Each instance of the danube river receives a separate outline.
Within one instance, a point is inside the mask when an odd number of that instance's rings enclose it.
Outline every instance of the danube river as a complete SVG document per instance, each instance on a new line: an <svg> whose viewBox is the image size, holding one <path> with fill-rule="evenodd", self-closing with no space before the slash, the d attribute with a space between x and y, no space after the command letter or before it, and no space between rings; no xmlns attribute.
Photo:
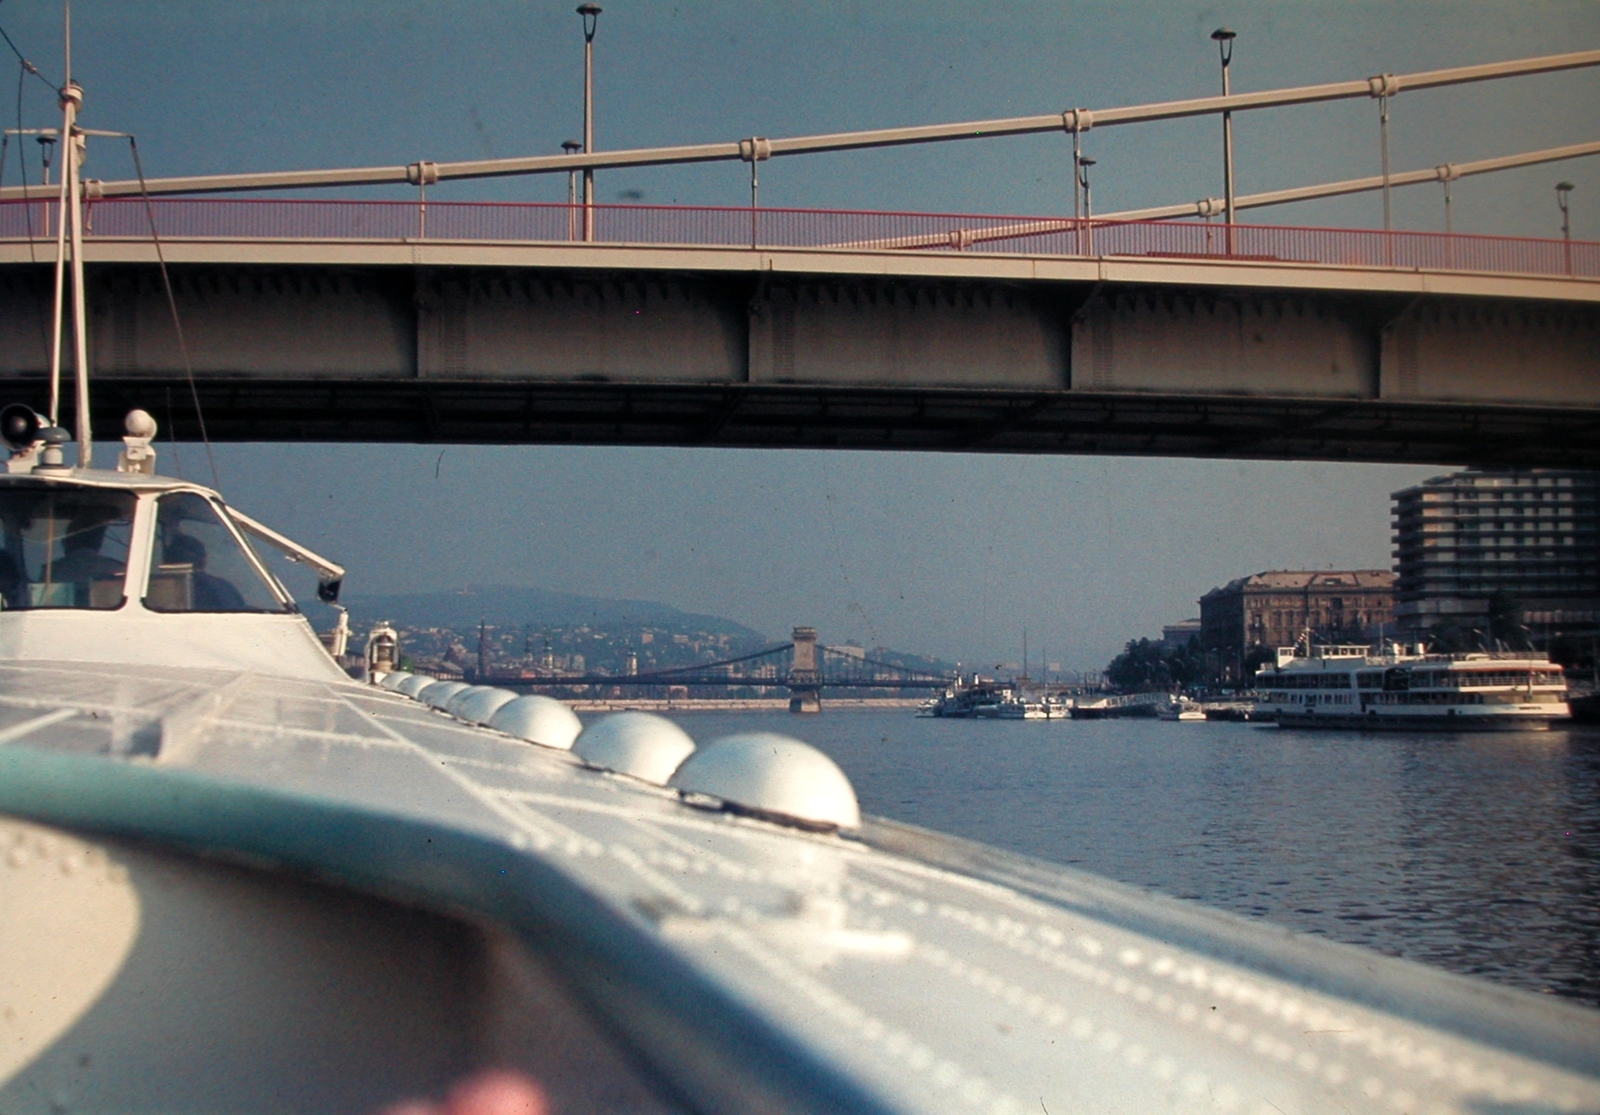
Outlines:
<svg viewBox="0 0 1600 1115"><path fill-rule="evenodd" d="M701 742L735 731L774 730L799 737L827 751L851 777L865 811L970 838L1346 943L1600 1006L1600 731L1568 729L1512 734L1369 734L1297 731L1233 723L1177 723L1142 720L1015 722L922 720L907 712L836 711L804 718L783 713L692 713L672 715Z"/></svg>

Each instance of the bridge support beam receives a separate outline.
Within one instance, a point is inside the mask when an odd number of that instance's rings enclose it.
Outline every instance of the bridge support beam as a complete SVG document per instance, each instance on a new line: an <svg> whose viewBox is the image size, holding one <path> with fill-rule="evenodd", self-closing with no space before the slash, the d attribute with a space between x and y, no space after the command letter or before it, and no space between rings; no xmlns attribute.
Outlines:
<svg viewBox="0 0 1600 1115"><path fill-rule="evenodd" d="M792 634L793 650L792 664L787 682L791 695L789 712L800 714L821 713L820 687L821 680L817 662L817 632L812 626L795 627Z"/></svg>
<svg viewBox="0 0 1600 1115"><path fill-rule="evenodd" d="M797 254L593 248L579 261L562 247L287 244L178 244L171 275L199 400L212 439L528 444L655 445L1102 454L1600 467L1600 286L1597 281L1303 266L1290 263L982 258L964 253ZM169 436L196 440L199 426L159 273L137 243L97 242L89 271L95 424L114 429L131 406L153 410ZM44 407L47 394L50 265L0 249L0 399Z"/></svg>
<svg viewBox="0 0 1600 1115"><path fill-rule="evenodd" d="M1600 403L1600 315L1590 308L1559 305L1432 299L1414 301L1385 325L1381 337L1379 397L1396 400L1447 400L1473 403L1534 405L1592 410Z"/></svg>

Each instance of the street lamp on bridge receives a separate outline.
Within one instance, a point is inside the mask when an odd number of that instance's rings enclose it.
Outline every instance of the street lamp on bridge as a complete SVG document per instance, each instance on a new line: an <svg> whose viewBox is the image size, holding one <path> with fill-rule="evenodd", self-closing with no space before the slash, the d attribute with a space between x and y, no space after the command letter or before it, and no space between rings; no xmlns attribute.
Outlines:
<svg viewBox="0 0 1600 1115"><path fill-rule="evenodd" d="M50 185L50 170L53 152L53 147L56 141L56 137L49 135L39 135L35 141L39 144L42 164L42 180L44 185ZM26 177L24 172L24 182Z"/></svg>
<svg viewBox="0 0 1600 1115"><path fill-rule="evenodd" d="M1574 184L1568 181L1562 181L1555 186L1558 204L1562 215L1562 231L1564 246L1566 272L1570 275L1572 271L1571 252L1570 219L1568 195L1574 188Z"/></svg>
<svg viewBox="0 0 1600 1115"><path fill-rule="evenodd" d="M1235 198L1231 117L1231 111L1224 111L1222 115L1224 151L1224 181L1225 223L1230 226L1235 223ZM1230 71L1234 40L1238 34L1225 26L1211 32L1210 38L1218 44L1221 65L1222 87L1224 97L1231 96ZM1231 253L1231 239L1228 247Z"/></svg>
<svg viewBox="0 0 1600 1115"><path fill-rule="evenodd" d="M1076 159L1076 173L1077 183L1082 192L1083 206L1083 223L1079 225L1080 241L1080 254L1093 255L1092 214L1089 168L1097 164L1094 158L1080 155Z"/></svg>
<svg viewBox="0 0 1600 1115"><path fill-rule="evenodd" d="M569 220L569 241L576 238L577 171L569 171L569 188L567 201ZM577 140L569 139L561 144L563 152L570 156L575 154L585 149L583 143Z"/></svg>
<svg viewBox="0 0 1600 1115"><path fill-rule="evenodd" d="M593 44L598 18L602 8L597 3L585 2L575 9L582 19L585 44L584 111L583 151L590 152L594 151L592 119L593 67ZM584 183L583 195L584 205L583 228L585 241L593 241L594 172L592 168L585 168L583 173Z"/></svg>

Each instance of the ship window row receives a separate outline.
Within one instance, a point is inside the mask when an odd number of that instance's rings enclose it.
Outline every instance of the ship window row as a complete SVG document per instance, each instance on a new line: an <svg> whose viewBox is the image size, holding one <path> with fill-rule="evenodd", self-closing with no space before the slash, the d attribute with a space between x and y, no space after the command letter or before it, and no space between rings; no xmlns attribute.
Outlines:
<svg viewBox="0 0 1600 1115"><path fill-rule="evenodd" d="M1460 687L1492 687L1536 685L1541 686L1562 685L1564 676L1557 670L1524 670L1520 671L1452 671L1453 683ZM1442 681L1436 684L1450 684Z"/></svg>
<svg viewBox="0 0 1600 1115"><path fill-rule="evenodd" d="M1530 670L1415 670L1391 680L1391 687L1400 682L1406 683L1410 689L1435 689L1454 690L1463 688L1518 687L1536 686L1560 687L1564 684L1562 672L1547 668ZM1360 689L1383 689L1385 684L1385 672L1381 670L1358 671L1357 684Z"/></svg>
<svg viewBox="0 0 1600 1115"><path fill-rule="evenodd" d="M1299 690L1328 690L1337 689L1348 690L1350 686L1349 675L1344 673L1305 673L1276 675L1264 679L1262 684L1275 688Z"/></svg>
<svg viewBox="0 0 1600 1115"><path fill-rule="evenodd" d="M1362 705L1480 705L1485 703L1485 695L1480 693L1459 693L1448 691L1402 691L1361 694ZM1271 703L1313 705L1351 705L1356 702L1353 694L1324 693L1301 695L1287 691L1274 690L1267 695Z"/></svg>
<svg viewBox="0 0 1600 1115"><path fill-rule="evenodd" d="M1477 693L1460 693L1448 691L1404 691L1400 692L1382 692L1365 695L1363 699L1365 704L1392 705L1472 705L1485 703L1485 695Z"/></svg>
<svg viewBox="0 0 1600 1115"><path fill-rule="evenodd" d="M1441 705L1460 706L1464 705L1547 704L1561 704L1564 695L1557 693L1541 693L1531 695L1516 692L1490 693L1443 691L1422 691L1381 692L1362 695L1363 705Z"/></svg>
<svg viewBox="0 0 1600 1115"><path fill-rule="evenodd" d="M1284 691L1274 691L1268 694L1269 701L1284 704L1288 703L1310 705L1349 705L1354 703L1354 695L1348 691L1344 693L1315 693L1302 695Z"/></svg>

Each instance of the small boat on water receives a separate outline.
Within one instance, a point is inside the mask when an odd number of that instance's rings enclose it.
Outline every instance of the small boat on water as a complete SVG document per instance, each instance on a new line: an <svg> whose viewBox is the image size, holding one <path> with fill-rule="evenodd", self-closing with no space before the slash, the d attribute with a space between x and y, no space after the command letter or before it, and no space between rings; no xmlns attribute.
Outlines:
<svg viewBox="0 0 1600 1115"><path fill-rule="evenodd" d="M1166 721L1180 721L1184 722L1203 721L1207 718L1204 708L1196 701L1188 697L1174 696L1167 702L1156 706L1156 714L1158 719Z"/></svg>
<svg viewBox="0 0 1600 1115"><path fill-rule="evenodd" d="M1025 720L1042 720L1051 718L1042 700L1031 700L1019 694L1013 693L1009 699L1002 702L1000 712L1000 719Z"/></svg>
<svg viewBox="0 0 1600 1115"><path fill-rule="evenodd" d="M1046 719L1069 719L1073 703L1071 698L1063 694L1047 694L1042 701L1041 705Z"/></svg>
<svg viewBox="0 0 1600 1115"><path fill-rule="evenodd" d="M1297 648L1279 648L1277 662L1257 672L1256 719L1272 719L1282 726L1438 730L1538 730L1569 717L1567 684L1562 668L1544 654L1524 650L1433 655L1420 646L1410 652L1394 643L1384 652L1375 654L1369 646L1311 646L1303 657Z"/></svg>
<svg viewBox="0 0 1600 1115"><path fill-rule="evenodd" d="M1065 718L1065 709L1052 713L1052 707L1045 700L1029 699L1016 689L1013 683L975 681L969 685L958 685L948 690L940 697L924 703L918 710L918 716L959 719L989 719L1022 720L1048 719L1053 716Z"/></svg>
<svg viewBox="0 0 1600 1115"><path fill-rule="evenodd" d="M1206 719L1216 721L1245 722L1257 719L1256 699L1254 695L1247 695L1241 699L1207 702L1202 706Z"/></svg>
<svg viewBox="0 0 1600 1115"><path fill-rule="evenodd" d="M1092 720L1105 719L1112 715L1112 707L1108 699L1103 697L1090 700L1078 700L1074 702L1069 711L1070 717L1075 720Z"/></svg>

